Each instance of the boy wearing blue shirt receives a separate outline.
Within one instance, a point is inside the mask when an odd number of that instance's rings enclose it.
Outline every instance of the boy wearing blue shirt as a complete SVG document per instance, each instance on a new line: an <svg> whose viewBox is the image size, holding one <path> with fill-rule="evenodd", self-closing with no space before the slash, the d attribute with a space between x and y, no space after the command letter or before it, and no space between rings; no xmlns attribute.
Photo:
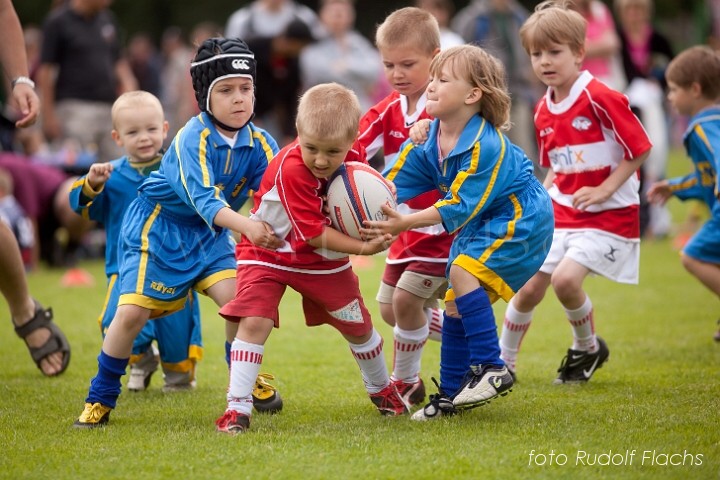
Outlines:
<svg viewBox="0 0 720 480"><path fill-rule="evenodd" d="M720 203L718 199L720 188L718 173L720 169L720 91L720 55L708 46L695 46L686 50L672 60L665 71L669 89L668 100L679 113L691 117L683 138L684 147L696 170L688 175L653 183L648 192L648 199L654 203L663 204L674 195L681 200L696 199L704 201L711 209L711 217L690 240L683 249L681 259L683 266L716 296L720 298ZM714 336L715 341L720 341L720 330Z"/></svg>
<svg viewBox="0 0 720 480"><path fill-rule="evenodd" d="M127 209L119 235L119 297L117 311L106 334L98 361L98 372L91 382L84 410L74 425L81 428L96 427L107 423L121 390L120 378L124 374L131 352L133 341L149 319L182 310L191 288L204 293L221 306L233 299L235 291L235 263L233 247L227 229L232 230L265 247L276 248L282 244L269 225L251 220L237 212L247 198L249 190L257 189L263 173L277 150L277 144L271 136L251 123L254 100L255 58L244 42L238 39L210 38L201 44L191 65L191 76L201 113L188 121L175 137L159 168L140 186L138 196ZM226 340L231 343L237 330L237 323L226 322Z"/></svg>
<svg viewBox="0 0 720 480"><path fill-rule="evenodd" d="M121 95L114 103L112 110L113 131L112 136L118 145L125 149L126 155L110 162L92 164L87 175L73 183L70 193L70 205L77 213L104 226L106 234L106 270L108 289L103 310L99 319L102 336L106 333L115 314L119 295L118 270L118 240L124 214L130 204L137 196L137 189L150 173L158 169L162 158L161 149L168 130L160 102L154 95L143 91L132 91ZM135 340L130 361L130 376L127 387L132 391L145 390L158 366L157 356L151 344L157 340L164 373L164 391L184 390L195 387L195 367L203 352L197 295L193 290L184 309L175 313L147 323Z"/></svg>

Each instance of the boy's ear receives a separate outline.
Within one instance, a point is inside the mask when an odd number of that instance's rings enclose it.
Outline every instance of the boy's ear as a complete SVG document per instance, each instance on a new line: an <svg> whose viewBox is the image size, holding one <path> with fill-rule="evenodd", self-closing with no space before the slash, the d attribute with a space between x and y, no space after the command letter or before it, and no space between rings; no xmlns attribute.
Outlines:
<svg viewBox="0 0 720 480"><path fill-rule="evenodd" d="M111 134L112 138L119 147L123 147L123 143L117 130L113 129L111 132Z"/></svg>
<svg viewBox="0 0 720 480"><path fill-rule="evenodd" d="M577 52L576 55L578 62L578 66L580 66L583 62L585 58L586 51L584 46L581 46Z"/></svg>
<svg viewBox="0 0 720 480"><path fill-rule="evenodd" d="M693 82L690 86L689 88L690 92L693 97L698 98L703 97L703 93L701 85L697 82Z"/></svg>
<svg viewBox="0 0 720 480"><path fill-rule="evenodd" d="M169 125L168 121L164 121L163 124L163 139L165 139L167 138L167 134L169 130Z"/></svg>

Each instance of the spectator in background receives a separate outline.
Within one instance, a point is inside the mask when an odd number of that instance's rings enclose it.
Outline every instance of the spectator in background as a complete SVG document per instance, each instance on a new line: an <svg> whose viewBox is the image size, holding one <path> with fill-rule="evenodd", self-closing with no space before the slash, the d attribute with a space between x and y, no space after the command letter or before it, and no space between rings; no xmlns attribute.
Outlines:
<svg viewBox="0 0 720 480"><path fill-rule="evenodd" d="M665 206L657 204L649 205L646 195L648 186L665 178L669 146L669 135L668 120L665 108L665 86L664 71L674 55L669 41L652 26L653 0L615 0L614 7L617 15L623 67L627 84L626 95L644 126L653 145L650 155L641 168L641 236L662 237L669 233L671 221L669 212Z"/></svg>
<svg viewBox="0 0 720 480"><path fill-rule="evenodd" d="M620 41L612 14L609 8L601 0L575 0L574 4L570 4L570 7L579 12L586 20L585 58L583 64L583 69L587 70L596 78L615 90L623 91L626 86L625 78L620 59Z"/></svg>
<svg viewBox="0 0 720 480"><path fill-rule="evenodd" d="M442 50L455 46L461 45L465 43L464 39L450 28L450 22L455 10L452 0L416 0L414 6L430 12L436 19L440 28L440 41Z"/></svg>
<svg viewBox="0 0 720 480"><path fill-rule="evenodd" d="M118 26L114 15L108 8L109 0L69 0L68 2L52 10L43 24L43 40L38 80L43 111L43 130L48 141L62 141L70 138L79 141L83 149L96 149L99 161L106 161L121 156L122 152L108 133L112 128L110 112L112 104L121 92L137 89L137 83L126 59L122 57Z"/></svg>
<svg viewBox="0 0 720 480"><path fill-rule="evenodd" d="M364 112L372 106L372 94L379 80L381 74L379 54L370 41L353 29L356 13L353 0L322 0L320 4L319 17L327 33L324 38L306 47L300 54L300 67L303 89L306 90L315 85L332 82L340 83L354 91L360 103L361 108Z"/></svg>
<svg viewBox="0 0 720 480"><path fill-rule="evenodd" d="M140 32L133 35L128 43L127 56L132 72L138 83L138 88L158 96L160 91L161 60L156 47L152 39L148 33Z"/></svg>
<svg viewBox="0 0 720 480"><path fill-rule="evenodd" d="M468 6L458 12L452 20L452 29L461 35L465 42L478 45L500 60L505 67L508 81L508 89L512 98L511 115L512 128L508 133L511 142L522 148L533 161L537 178L543 178L545 174L537 162L537 148L534 131L533 118L534 105L542 95L542 89L532 71L530 60L520 43L519 30L530 14L517 0L473 0Z"/></svg>
<svg viewBox="0 0 720 480"><path fill-rule="evenodd" d="M191 81L188 71L188 65L193 56L193 52L187 44L179 27L174 26L166 29L163 33L161 40L161 52L162 58L160 99L169 125L168 138L173 138L179 129L186 123L189 118L198 112Z"/></svg>
<svg viewBox="0 0 720 480"><path fill-rule="evenodd" d="M70 207L67 193L75 178L56 167L31 162L27 157L13 153L1 153L0 158L0 167L11 176L14 186L14 195L18 202L32 221L36 240L36 248L33 254L32 264L35 265L39 259L45 260L52 266L70 266L74 260L73 255L91 224L88 220L77 215ZM77 274L79 270L72 272Z"/></svg>
<svg viewBox="0 0 720 480"><path fill-rule="evenodd" d="M301 87L299 56L302 49L309 43L322 37L322 29L319 19L313 10L292 0L256 0L233 13L228 20L225 31L225 38L242 38L256 55L257 67L257 84L263 86L257 93L255 108L256 119L255 123L269 131L279 144L287 144L295 138L295 117L297 106L297 100Z"/></svg>

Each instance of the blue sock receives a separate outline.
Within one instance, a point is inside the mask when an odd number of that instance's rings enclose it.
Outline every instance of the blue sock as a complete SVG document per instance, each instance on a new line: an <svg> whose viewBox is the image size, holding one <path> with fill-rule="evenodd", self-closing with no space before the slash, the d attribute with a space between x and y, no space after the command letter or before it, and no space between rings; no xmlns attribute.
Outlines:
<svg viewBox="0 0 720 480"><path fill-rule="evenodd" d="M232 345L231 343L226 341L225 344L225 359L228 366L228 370L230 367L230 362L231 364L230 358Z"/></svg>
<svg viewBox="0 0 720 480"><path fill-rule="evenodd" d="M455 299L457 309L461 316L467 339L470 356L470 365L475 366L488 364L492 365L503 366L504 362L500 359L500 348L493 309L486 291L482 287Z"/></svg>
<svg viewBox="0 0 720 480"><path fill-rule="evenodd" d="M111 408L115 408L117 399L121 391L121 383L120 379L125 373L129 358L122 359L109 356L105 352L101 350L98 360L98 374L92 379L86 403L100 403Z"/></svg>
<svg viewBox="0 0 720 480"><path fill-rule="evenodd" d="M440 388L448 395L453 396L459 389L462 384L463 379L469 368L469 352L463 323L460 318L448 316L445 312L442 333L440 364Z"/></svg>

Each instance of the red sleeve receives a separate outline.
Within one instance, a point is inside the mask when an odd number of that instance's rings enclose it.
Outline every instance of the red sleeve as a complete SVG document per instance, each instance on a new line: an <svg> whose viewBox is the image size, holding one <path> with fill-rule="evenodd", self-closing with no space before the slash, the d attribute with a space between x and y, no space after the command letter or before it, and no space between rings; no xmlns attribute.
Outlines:
<svg viewBox="0 0 720 480"><path fill-rule="evenodd" d="M600 95L593 95L593 109L604 127L613 131L617 143L622 147L625 161L636 158L650 149L652 145L645 130L640 121L630 108L628 100L624 94L607 88L607 92Z"/></svg>
<svg viewBox="0 0 720 480"><path fill-rule="evenodd" d="M325 227L329 224L329 220L323 212L323 204L322 195L324 194L325 182L315 178L302 161L297 162L293 161L284 164L277 181L277 185L281 203L286 211L292 228L293 235L301 241L305 242L322 234Z"/></svg>

